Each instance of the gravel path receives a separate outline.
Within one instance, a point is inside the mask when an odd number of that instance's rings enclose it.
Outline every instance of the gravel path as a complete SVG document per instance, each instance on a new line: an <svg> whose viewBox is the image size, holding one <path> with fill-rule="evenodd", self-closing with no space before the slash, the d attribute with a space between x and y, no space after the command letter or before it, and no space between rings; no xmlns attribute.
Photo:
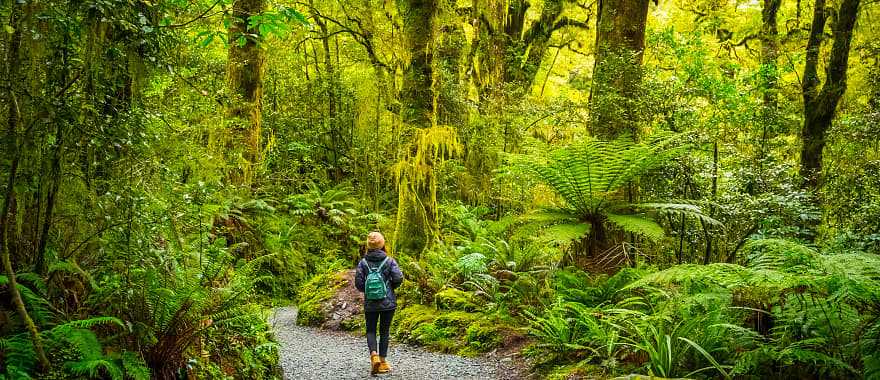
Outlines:
<svg viewBox="0 0 880 380"><path fill-rule="evenodd" d="M317 379L321 380L350 379L371 379L369 372L369 359L364 338L355 336L349 334L296 326L297 309L293 307L276 309L270 321L275 331L275 335L281 345L280 354L281 365L286 379ZM392 374L378 375L377 379L515 379L519 378L516 372L499 363L483 359L473 359L450 355L429 352L419 348L396 343L392 341L388 357L393 369Z"/></svg>

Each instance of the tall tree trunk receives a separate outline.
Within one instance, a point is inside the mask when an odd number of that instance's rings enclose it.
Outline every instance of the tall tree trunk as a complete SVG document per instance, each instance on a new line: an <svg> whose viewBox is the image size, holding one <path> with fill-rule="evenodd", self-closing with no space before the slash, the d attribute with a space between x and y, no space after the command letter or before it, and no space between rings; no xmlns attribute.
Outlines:
<svg viewBox="0 0 880 380"><path fill-rule="evenodd" d="M404 38L407 49L410 53L409 63L404 70L404 76L400 94L401 100L401 118L406 127L424 128L431 126L431 114L433 97L432 84L432 70L433 52L429 44L432 37L432 20L436 5L434 0L397 0L403 20Z"/></svg>
<svg viewBox="0 0 880 380"><path fill-rule="evenodd" d="M645 34L649 4L649 0L599 0L596 39L596 54L591 93L591 103L593 118L592 135L605 139L611 139L624 135L628 135L635 139L639 134L637 103L638 91L642 76L641 68L645 41Z"/></svg>
<svg viewBox="0 0 880 380"><path fill-rule="evenodd" d="M804 124L801 132L802 142L800 169L800 175L804 180L804 187L810 190L818 190L822 166L822 154L826 141L826 133L832 122L838 103L846 91L848 62L853 30L857 16L860 0L843 0L837 13L836 22L833 28L834 43L825 70L825 82L819 90L820 80L818 73L819 55L828 14L825 5L825 0L816 0L813 19L807 47L802 93L804 101Z"/></svg>
<svg viewBox="0 0 880 380"><path fill-rule="evenodd" d="M777 107L778 75L777 64L777 60L779 52L777 14L781 6L782 0L764 0L762 12L761 55L761 62L765 85L763 96L764 112L775 112Z"/></svg>
<svg viewBox="0 0 880 380"><path fill-rule="evenodd" d="M442 14L433 21L437 23L434 27L436 34L433 39L436 45L433 69L433 90L434 94L433 113L437 124L458 127L462 126L467 120L467 112L463 103L466 96L461 81L460 69L462 52L466 38L461 24L455 14L456 9L438 9ZM446 7L454 7L454 4L447 4ZM451 20L445 22L440 20Z"/></svg>
<svg viewBox="0 0 880 380"><path fill-rule="evenodd" d="M5 75L9 82L6 100L8 108L6 142L9 146L5 149L11 156L11 160L2 208L0 208L0 252L3 268L8 280L8 289L17 313L30 334L41 371L49 368L50 364L46 356L39 330L27 312L26 308L18 288L15 270L12 264L8 233L10 229L9 220L11 206L15 199L16 179L21 154L19 150L18 128L20 123L20 106L12 86L22 83L18 73L20 65L19 48L22 41L21 4L12 3L10 13L9 26L13 27L13 31L9 36L9 42L7 51Z"/></svg>
<svg viewBox="0 0 880 380"><path fill-rule="evenodd" d="M764 83L763 93L762 132L758 155L759 163L766 155L766 144L772 129L776 123L778 90L778 71L777 67L778 49L778 33L777 14L783 0L763 0L762 16L761 49L761 71Z"/></svg>
<svg viewBox="0 0 880 380"><path fill-rule="evenodd" d="M249 17L261 14L265 7L265 0L236 0L233 4L233 20L228 32L230 44L227 67L228 84L231 95L227 105L227 114L231 119L230 135L226 142L227 161L231 167L227 173L227 182L238 185L249 185L252 181L255 168L261 158L261 123L264 65L264 53L255 38L259 38L260 34L259 29L248 29Z"/></svg>
<svg viewBox="0 0 880 380"><path fill-rule="evenodd" d="M54 212L61 181L61 169L65 143L65 127L69 119L66 111L67 105L67 97L64 92L68 85L69 75L70 36L65 34L60 53L61 67L59 71L58 84L61 108L64 113L62 118L54 121L56 125L55 138L55 146L53 150L50 173L50 183L46 198L46 209L37 243L37 249L35 253L35 272L42 275L46 269L45 251L47 246L49 233L53 224ZM39 216L35 219L39 222Z"/></svg>
<svg viewBox="0 0 880 380"><path fill-rule="evenodd" d="M436 121L434 113L435 91L433 72L434 50L430 43L433 39L433 18L437 5L434 0L396 0L402 17L405 46L410 53L408 65L405 66L400 94L402 130L401 145L403 150L399 158L403 166L415 165L416 159L420 154L419 140L414 136L422 131L433 126ZM439 229L437 225L437 211L434 204L435 198L433 162L426 160L427 167L414 171L401 172L398 177L398 202L397 225L393 246L397 250L403 249L413 252L421 252L433 239Z"/></svg>

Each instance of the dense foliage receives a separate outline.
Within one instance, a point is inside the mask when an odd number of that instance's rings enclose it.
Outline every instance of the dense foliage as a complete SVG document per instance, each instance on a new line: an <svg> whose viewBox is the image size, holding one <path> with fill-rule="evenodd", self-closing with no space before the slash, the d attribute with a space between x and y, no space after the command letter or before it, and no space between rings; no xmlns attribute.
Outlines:
<svg viewBox="0 0 880 380"><path fill-rule="evenodd" d="M344 271L356 265L368 231L381 230L406 276L394 329L396 339L451 353L473 356L492 351L519 352L537 378L606 377L632 373L695 378L880 379L880 34L874 21L879 3L853 0L778 1L380 0L11 0L0 3L0 203L0 379L281 378L277 346L267 320L272 307L298 304L301 324L321 324L324 304L346 285ZM360 319L341 325L360 329Z"/></svg>

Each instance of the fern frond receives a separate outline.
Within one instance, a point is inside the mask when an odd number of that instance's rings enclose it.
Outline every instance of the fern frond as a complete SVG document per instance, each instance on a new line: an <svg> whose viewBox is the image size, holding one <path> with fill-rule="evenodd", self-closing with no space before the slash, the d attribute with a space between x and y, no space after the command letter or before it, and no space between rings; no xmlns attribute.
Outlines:
<svg viewBox="0 0 880 380"><path fill-rule="evenodd" d="M659 241L665 237L665 231L659 224L643 216L637 215L627 215L607 213L605 215L610 222L624 231L637 234L645 237L653 241Z"/></svg>
<svg viewBox="0 0 880 380"><path fill-rule="evenodd" d="M151 373L149 368L144 360L139 353L128 351L122 352L121 358L122 366L125 371L126 376L134 380L149 380L151 377Z"/></svg>
<svg viewBox="0 0 880 380"><path fill-rule="evenodd" d="M30 288L21 283L17 283L17 288L23 301L25 304L29 314L37 324L44 324L50 320L52 315L51 311L49 309L49 304L46 299ZM8 286L9 280L6 275L0 275L0 285Z"/></svg>
<svg viewBox="0 0 880 380"><path fill-rule="evenodd" d="M549 244L560 245L566 245L576 240L583 238L590 230L590 224L584 223L561 223L545 228L540 231L539 240Z"/></svg>
<svg viewBox="0 0 880 380"><path fill-rule="evenodd" d="M32 372L35 368L37 363L37 357L29 336L25 333L11 335L0 338L0 351L2 351L3 363L7 373L14 374L19 373L25 376L21 378L29 378L27 374Z"/></svg>
<svg viewBox="0 0 880 380"><path fill-rule="evenodd" d="M101 378L105 372L113 380L123 380L123 372L113 361L102 358L101 359L85 360L73 362L69 362L65 364L65 369L72 374L80 376L88 376L94 378Z"/></svg>
<svg viewBox="0 0 880 380"><path fill-rule="evenodd" d="M611 198L613 194L646 172L658 166L663 162L680 153L679 149L670 149L666 142L641 143L637 144L625 139L612 141L587 140L551 153L549 162L528 164L531 168L543 181L551 186L566 202L571 207L585 214L591 213L603 202Z"/></svg>
<svg viewBox="0 0 880 380"><path fill-rule="evenodd" d="M813 249L797 243L781 239L758 239L747 242L742 248L748 258L748 267L759 270L773 270L782 271L790 273L800 273L815 272L820 264L819 256L818 252Z"/></svg>
<svg viewBox="0 0 880 380"><path fill-rule="evenodd" d="M638 210L655 212L659 214L664 214L683 215L687 217L717 228L724 228L723 223L703 213L700 207L696 205L688 203L639 203L632 206Z"/></svg>
<svg viewBox="0 0 880 380"><path fill-rule="evenodd" d="M76 329L88 329L98 325L113 324L124 328L124 324L120 319L113 317L94 317L88 319L71 321L54 327L49 333L65 334Z"/></svg>

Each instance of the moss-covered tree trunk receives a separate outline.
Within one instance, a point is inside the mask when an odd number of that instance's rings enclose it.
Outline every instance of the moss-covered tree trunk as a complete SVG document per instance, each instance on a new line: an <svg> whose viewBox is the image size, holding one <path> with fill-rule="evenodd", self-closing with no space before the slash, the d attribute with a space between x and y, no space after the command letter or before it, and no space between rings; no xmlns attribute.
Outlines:
<svg viewBox="0 0 880 380"><path fill-rule="evenodd" d="M433 36L433 17L436 10L435 0L398 0L397 3L403 23L404 40L409 56L408 64L405 66L400 94L402 130L402 151L398 158L404 166L413 165L420 151L416 135L434 124L433 114L435 95L433 83L434 48L431 44ZM397 228L393 245L395 249L419 252L429 245L439 228L436 223L437 217L431 186L433 179L433 166L416 170L403 171L398 176L398 198Z"/></svg>
<svg viewBox="0 0 880 380"><path fill-rule="evenodd" d="M259 29L248 29L249 17L261 14L265 7L265 0L236 0L233 4L233 19L228 32L230 46L228 54L227 73L228 85L231 96L227 105L227 115L230 119L229 134L225 146L229 168L227 172L227 182L237 185L249 185L252 181L255 168L261 158L261 124L264 65L265 59L263 49L258 45Z"/></svg>
<svg viewBox="0 0 880 380"><path fill-rule="evenodd" d="M596 39L596 55L591 93L592 121L592 132L594 136L605 139L611 139L624 135L629 135L635 139L639 133L638 94L642 76L642 64L649 0L599 0Z"/></svg>
<svg viewBox="0 0 880 380"><path fill-rule="evenodd" d="M565 26L574 25L585 28L585 23L572 20L562 15L564 10L563 0L547 0L542 3L538 18L530 23L528 19L532 2L521 0L487 1L479 2L472 8L471 23L475 27L476 35L468 56L469 69L480 94L481 110L488 113L495 112L502 107L507 96L519 97L530 92L544 57L550 46L550 38L555 31Z"/></svg>
<svg viewBox="0 0 880 380"><path fill-rule="evenodd" d="M825 69L825 82L820 89L821 81L818 74L818 66L821 45L825 35L825 25L830 12L826 8L825 0L816 0L812 25L807 47L802 89L804 104L804 120L801 133L802 141L800 172L805 188L816 191L819 187L822 164L822 155L826 140L826 133L832 123L837 106L847 87L847 69L854 25L857 18L860 0L843 0L836 14L836 21L833 27L834 42Z"/></svg>
<svg viewBox="0 0 880 380"><path fill-rule="evenodd" d="M467 112L463 103L466 98L466 94L462 84L460 72L462 53L466 39L462 26L455 14L455 9L439 9L441 16L434 20L436 33L434 39L436 46L436 54L433 69L433 90L434 94L433 111L437 124L459 127L467 121ZM453 7L450 3L447 7Z"/></svg>
<svg viewBox="0 0 880 380"><path fill-rule="evenodd" d="M431 115L433 98L432 83L432 73L433 51L430 45L432 37L432 19L435 9L435 0L398 0L398 6L402 15L404 34L404 41L410 56L408 63L405 67L403 81L400 94L401 102L401 120L407 127L426 128L431 126Z"/></svg>

